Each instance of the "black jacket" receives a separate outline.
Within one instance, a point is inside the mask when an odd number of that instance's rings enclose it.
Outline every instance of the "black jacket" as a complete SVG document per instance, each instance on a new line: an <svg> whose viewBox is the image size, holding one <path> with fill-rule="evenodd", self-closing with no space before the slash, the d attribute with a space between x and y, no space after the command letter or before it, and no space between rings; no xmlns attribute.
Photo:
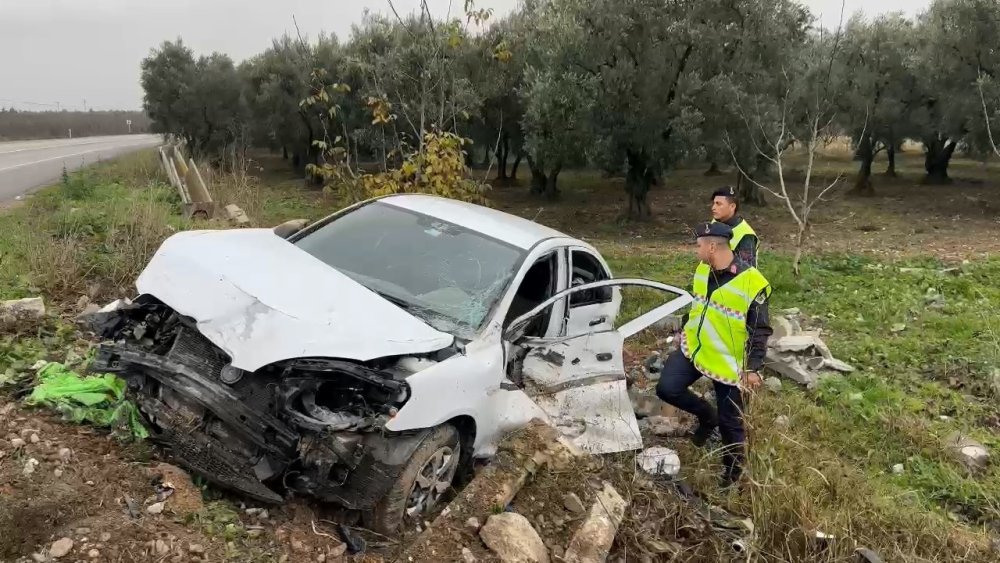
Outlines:
<svg viewBox="0 0 1000 563"><path fill-rule="evenodd" d="M747 312L746 322L748 335L747 360L745 368L748 371L759 371L763 366L767 349L767 342L773 332L769 322L768 300L763 291L751 304ZM730 266L722 270L717 270L710 273L707 285L707 293L706 298L710 299L715 289L733 280L737 275L750 267L746 262L736 257ZM683 321L685 325L689 315L684 315Z"/></svg>

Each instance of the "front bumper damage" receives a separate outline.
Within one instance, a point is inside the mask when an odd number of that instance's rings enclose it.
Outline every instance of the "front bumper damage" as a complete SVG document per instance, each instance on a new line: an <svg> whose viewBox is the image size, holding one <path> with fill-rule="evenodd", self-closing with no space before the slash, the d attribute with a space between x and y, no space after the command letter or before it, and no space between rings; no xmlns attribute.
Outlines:
<svg viewBox="0 0 1000 563"><path fill-rule="evenodd" d="M129 394L146 419L153 439L165 448L178 463L216 485L239 492L264 503L282 503L287 492L309 495L360 511L373 507L396 481L408 460L424 438L427 432L393 433L380 428L387 415L381 413L367 416L333 411L315 404L321 386L347 380L359 382L345 389L375 388L380 382L376 372L351 363L316 361L262 373L245 374L236 381L224 374L227 358L191 326L181 326L165 355L125 342L101 345L91 370L116 374L127 382ZM397 382L383 382L388 391L398 388Z"/></svg>

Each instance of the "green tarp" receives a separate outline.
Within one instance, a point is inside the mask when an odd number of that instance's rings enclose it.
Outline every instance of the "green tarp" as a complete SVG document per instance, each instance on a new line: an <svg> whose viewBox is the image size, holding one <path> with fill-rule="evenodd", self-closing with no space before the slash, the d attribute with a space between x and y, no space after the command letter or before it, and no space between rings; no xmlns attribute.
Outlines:
<svg viewBox="0 0 1000 563"><path fill-rule="evenodd" d="M134 404L125 399L126 382L110 374L88 376L84 377L58 363L48 363L38 371L38 382L26 402L33 405L43 405L53 408L75 423L88 423L104 427L111 427L117 430L126 430L132 435L139 438L148 438L148 433L141 422L140 416Z"/></svg>

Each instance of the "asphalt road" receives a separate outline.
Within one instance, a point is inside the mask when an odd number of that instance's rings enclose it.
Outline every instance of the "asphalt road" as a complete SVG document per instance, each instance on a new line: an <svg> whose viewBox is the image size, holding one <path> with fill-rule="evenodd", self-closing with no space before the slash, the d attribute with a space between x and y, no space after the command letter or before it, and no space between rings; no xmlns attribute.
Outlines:
<svg viewBox="0 0 1000 563"><path fill-rule="evenodd" d="M64 167L70 171L140 149L155 146L163 141L159 135L123 135L118 136L90 137L67 139L4 142L0 143L0 203L6 203L37 188L55 183L60 177Z"/></svg>

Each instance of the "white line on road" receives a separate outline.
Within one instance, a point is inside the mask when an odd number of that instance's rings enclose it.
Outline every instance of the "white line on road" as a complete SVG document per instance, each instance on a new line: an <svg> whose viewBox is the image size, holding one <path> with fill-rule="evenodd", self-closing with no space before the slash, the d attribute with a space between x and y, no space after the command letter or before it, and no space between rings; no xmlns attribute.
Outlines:
<svg viewBox="0 0 1000 563"><path fill-rule="evenodd" d="M51 161L76 157L99 152L107 149L95 149L87 151L66 155L61 155L31 162L23 163L4 168L0 168L0 172L4 172L24 167Z"/></svg>
<svg viewBox="0 0 1000 563"><path fill-rule="evenodd" d="M84 146L108 142L101 140L94 141L81 143L71 143L48 145L40 146L36 146L4 151L0 151L0 155L11 154L29 151L34 151L56 149L65 147L80 146Z"/></svg>

